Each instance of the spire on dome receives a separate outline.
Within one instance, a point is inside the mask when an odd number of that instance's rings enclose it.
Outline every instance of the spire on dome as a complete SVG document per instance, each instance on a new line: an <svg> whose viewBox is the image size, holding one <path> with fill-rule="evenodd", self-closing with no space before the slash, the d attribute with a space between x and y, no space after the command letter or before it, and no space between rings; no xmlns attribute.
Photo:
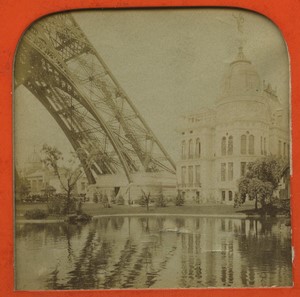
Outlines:
<svg viewBox="0 0 300 297"><path fill-rule="evenodd" d="M239 50L236 60L239 61L248 61L244 54L243 49L242 45L241 47L240 45Z"/></svg>

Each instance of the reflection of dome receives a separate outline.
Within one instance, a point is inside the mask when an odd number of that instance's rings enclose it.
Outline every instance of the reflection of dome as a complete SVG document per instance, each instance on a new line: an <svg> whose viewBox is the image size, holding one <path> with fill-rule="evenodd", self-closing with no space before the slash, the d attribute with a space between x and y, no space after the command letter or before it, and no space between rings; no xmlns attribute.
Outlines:
<svg viewBox="0 0 300 297"><path fill-rule="evenodd" d="M241 95L255 95L261 93L261 83L260 78L255 68L250 61L245 58L242 47L240 47L238 55L235 61L233 61L230 65L229 71L226 74L224 78L224 84L223 88L222 97Z"/></svg>

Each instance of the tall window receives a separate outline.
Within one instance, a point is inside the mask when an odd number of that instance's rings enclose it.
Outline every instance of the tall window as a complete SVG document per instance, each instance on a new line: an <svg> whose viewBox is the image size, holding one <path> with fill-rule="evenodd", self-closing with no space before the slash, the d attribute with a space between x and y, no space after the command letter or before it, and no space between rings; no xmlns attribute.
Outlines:
<svg viewBox="0 0 300 297"><path fill-rule="evenodd" d="M233 195L232 191L228 191L230 192L227 194L229 194L228 199L230 201L234 200L233 199Z"/></svg>
<svg viewBox="0 0 300 297"><path fill-rule="evenodd" d="M221 147L221 154L222 156L226 155L226 137L224 137L222 138Z"/></svg>
<svg viewBox="0 0 300 297"><path fill-rule="evenodd" d="M185 186L186 182L186 168L184 165L181 169L181 181L183 186Z"/></svg>
<svg viewBox="0 0 300 297"><path fill-rule="evenodd" d="M266 139L264 136L264 155L267 155L266 144Z"/></svg>
<svg viewBox="0 0 300 297"><path fill-rule="evenodd" d="M37 181L36 180L32 180L32 191L35 192L37 191Z"/></svg>
<svg viewBox="0 0 300 297"><path fill-rule="evenodd" d="M199 158L201 155L201 143L199 138L197 138L196 143L196 148L195 152L196 158Z"/></svg>
<svg viewBox="0 0 300 297"><path fill-rule="evenodd" d="M241 177L244 177L246 173L246 162L241 162Z"/></svg>
<svg viewBox="0 0 300 297"><path fill-rule="evenodd" d="M285 158L287 154L286 153L286 144L284 141L283 148L283 155Z"/></svg>
<svg viewBox="0 0 300 297"><path fill-rule="evenodd" d="M264 153L263 144L263 138L262 135L260 141L261 139L260 147L261 145L261 155L265 154Z"/></svg>
<svg viewBox="0 0 300 297"><path fill-rule="evenodd" d="M254 154L254 137L255 136L251 135L249 137L249 154L252 155Z"/></svg>
<svg viewBox="0 0 300 297"><path fill-rule="evenodd" d="M86 187L85 188L85 183L83 182L81 182L81 191L85 191Z"/></svg>
<svg viewBox="0 0 300 297"><path fill-rule="evenodd" d="M39 179L41 180L38 180L38 185L37 186L39 192L43 187L43 180Z"/></svg>
<svg viewBox="0 0 300 297"><path fill-rule="evenodd" d="M242 135L241 138L241 154L246 154L246 135Z"/></svg>
<svg viewBox="0 0 300 297"><path fill-rule="evenodd" d="M226 197L226 192L224 191L222 191L222 201L225 201Z"/></svg>
<svg viewBox="0 0 300 297"><path fill-rule="evenodd" d="M229 162L228 165L228 180L231 181L233 180L233 162Z"/></svg>
<svg viewBox="0 0 300 297"><path fill-rule="evenodd" d="M221 181L225 181L226 179L226 163L221 163Z"/></svg>
<svg viewBox="0 0 300 297"><path fill-rule="evenodd" d="M195 181L198 186L200 185L200 180L201 176L200 169L200 165L196 165L196 169L195 167L196 171L196 178L195 176L196 180L197 181Z"/></svg>
<svg viewBox="0 0 300 297"><path fill-rule="evenodd" d="M186 142L184 141L182 141L182 145L181 149L183 149L181 151L182 159L186 159Z"/></svg>
<svg viewBox="0 0 300 297"><path fill-rule="evenodd" d="M190 187L193 183L193 166L189 166L188 169L189 183Z"/></svg>
<svg viewBox="0 0 300 297"><path fill-rule="evenodd" d="M228 143L228 155L232 155L233 153L233 137L231 136L229 136Z"/></svg>
<svg viewBox="0 0 300 297"><path fill-rule="evenodd" d="M278 155L281 156L282 154L282 147L281 149L282 145L282 143L279 139L278 146Z"/></svg>
<svg viewBox="0 0 300 297"><path fill-rule="evenodd" d="M193 142L191 138L189 141L189 157L188 155L189 159L191 159L193 158Z"/></svg>

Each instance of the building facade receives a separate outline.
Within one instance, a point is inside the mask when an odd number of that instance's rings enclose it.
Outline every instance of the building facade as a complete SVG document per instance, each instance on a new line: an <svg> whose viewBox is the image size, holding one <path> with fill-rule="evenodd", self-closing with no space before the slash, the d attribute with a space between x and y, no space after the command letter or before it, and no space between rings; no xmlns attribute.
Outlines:
<svg viewBox="0 0 300 297"><path fill-rule="evenodd" d="M38 153L34 149L34 152L29 156L24 168L18 170L21 177L25 178L29 181L30 191L29 195L44 195L46 187L50 186L54 188L56 194L62 194L66 191L62 188L61 183L58 177L44 165ZM82 175L77 182L73 193L74 195L87 194L88 188L88 181L85 175ZM63 172L64 168L59 169Z"/></svg>
<svg viewBox="0 0 300 297"><path fill-rule="evenodd" d="M288 106L283 105L271 85L262 81L254 65L245 56L241 47L237 57L230 65L224 77L221 95L211 108L204 109L198 113L185 116L179 129L181 154L180 160L177 164L177 181L178 189L185 197L187 201L199 203L219 203L234 204L234 197L237 193L237 180L246 174L247 164L263 156L272 154L289 159L289 127Z"/></svg>

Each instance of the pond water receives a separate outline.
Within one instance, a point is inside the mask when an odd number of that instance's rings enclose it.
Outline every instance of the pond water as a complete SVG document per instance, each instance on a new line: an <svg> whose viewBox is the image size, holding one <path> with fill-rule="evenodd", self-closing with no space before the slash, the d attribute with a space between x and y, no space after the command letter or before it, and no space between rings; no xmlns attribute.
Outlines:
<svg viewBox="0 0 300 297"><path fill-rule="evenodd" d="M291 251L291 229L285 225L285 220L272 220L184 217L163 216L147 217L132 217L120 216L94 219L91 223L82 226L70 225L63 223L33 224L16 224L15 277L17 290L48 290L131 288L169 288L210 287L249 287L272 286L292 286Z"/></svg>

